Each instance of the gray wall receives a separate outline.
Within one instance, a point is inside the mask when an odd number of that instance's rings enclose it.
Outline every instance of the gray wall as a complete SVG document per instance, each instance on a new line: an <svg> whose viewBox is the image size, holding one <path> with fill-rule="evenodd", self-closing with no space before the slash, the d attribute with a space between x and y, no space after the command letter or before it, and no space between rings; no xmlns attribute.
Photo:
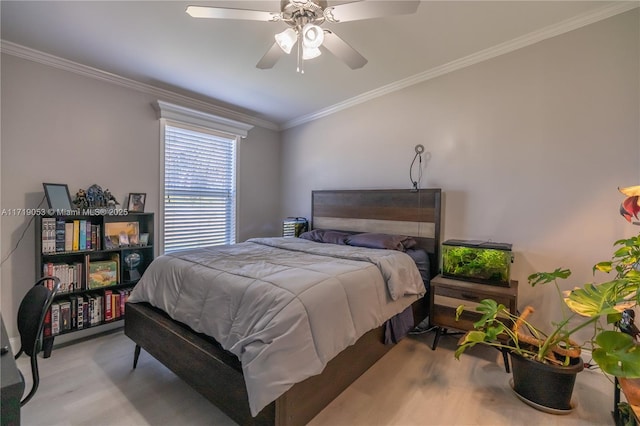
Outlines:
<svg viewBox="0 0 640 426"><path fill-rule="evenodd" d="M279 235L281 216L310 216L310 191L315 189L410 188L408 169L417 143L424 144L429 155L423 170L422 187L441 187L444 192L443 238L486 239L514 244L516 256L512 277L521 282L520 307L531 303L540 308L538 317L555 316L556 299L551 289L529 289L525 279L531 272L565 266L575 271L567 287L592 279L591 265L610 256L613 241L638 231L619 216L618 207L623 198L615 188L640 182L639 11L633 11L385 96L281 133L256 127L240 145L238 238ZM35 207L43 197L41 182L47 181L68 183L72 192L96 183L109 188L120 201L130 192L147 192L147 211L157 211L159 203L159 124L150 105L155 96L2 54L2 96L0 200L2 209ZM12 336L16 334L12 323L19 300L35 278L33 225L29 227L20 246L1 270L1 308ZM1 216L1 244L3 257L15 246L29 218Z"/></svg>
<svg viewBox="0 0 640 426"><path fill-rule="evenodd" d="M151 94L3 54L1 66L2 79L1 156L1 208L35 208L44 197L42 182L67 183L73 196L78 189L97 184L109 189L122 204L129 192L147 192L146 211L159 212L160 154L160 125L151 103L158 99ZM280 134L275 131L254 126L246 139L241 140L239 150L238 199L238 241L258 236L272 236L280 234ZM34 227L31 223L18 248L1 268L1 309L10 336L16 336L15 317L19 301L35 279ZM1 224L1 242L3 258L16 245L30 218L23 216L3 216Z"/></svg>
<svg viewBox="0 0 640 426"><path fill-rule="evenodd" d="M512 243L516 254L511 276L520 282L520 307L531 304L540 309L536 316L558 318L558 300L552 288L529 288L525 278L534 271L551 270L559 266L570 267L574 273L566 288L592 280L591 266L610 257L614 241L639 231L619 216L618 209L623 197L616 187L640 184L639 29L638 9L490 60L422 83L301 126L283 132L283 215L310 216L310 192L315 189L410 188L409 169L416 144L423 144L430 155L424 166L422 187L441 187L444 192L443 239L457 238L487 240Z"/></svg>

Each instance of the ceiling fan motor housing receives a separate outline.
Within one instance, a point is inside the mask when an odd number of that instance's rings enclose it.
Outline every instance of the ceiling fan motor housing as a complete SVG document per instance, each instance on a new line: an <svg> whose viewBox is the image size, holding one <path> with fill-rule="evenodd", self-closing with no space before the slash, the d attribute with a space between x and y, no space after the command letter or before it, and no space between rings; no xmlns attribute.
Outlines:
<svg viewBox="0 0 640 426"><path fill-rule="evenodd" d="M324 9L327 9L327 0L321 0L310 1L306 0L281 0L281 20L289 25L293 27L301 27L309 23L320 25L325 21Z"/></svg>

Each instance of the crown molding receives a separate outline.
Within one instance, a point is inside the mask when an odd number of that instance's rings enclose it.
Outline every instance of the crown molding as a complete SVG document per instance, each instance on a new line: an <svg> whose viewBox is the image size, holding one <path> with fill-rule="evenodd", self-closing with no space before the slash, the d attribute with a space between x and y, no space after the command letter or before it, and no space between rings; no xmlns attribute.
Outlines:
<svg viewBox="0 0 640 426"><path fill-rule="evenodd" d="M429 70L367 92L313 113L298 117L283 124L280 129L284 130L325 117L340 111L405 88L508 53L539 42L574 30L628 11L640 7L640 1L616 2L566 20L480 51L467 56L433 68Z"/></svg>
<svg viewBox="0 0 640 426"><path fill-rule="evenodd" d="M254 126L246 123L211 114L162 101L155 101L153 106L157 113L159 118L163 119L176 120L180 122L211 128L240 137L245 138Z"/></svg>
<svg viewBox="0 0 640 426"><path fill-rule="evenodd" d="M0 52L85 76L104 81L152 95L164 100L174 102L209 113L272 130L280 131L298 126L324 117L371 100L464 68L511 52L631 10L640 7L640 1L617 1L586 13L483 50L398 81L364 93L313 113L298 117L281 125L272 122L197 99L130 79L95 68L61 58L4 40L0 40Z"/></svg>
<svg viewBox="0 0 640 426"><path fill-rule="evenodd" d="M155 96L160 99L173 102L208 113L234 120L273 130L281 130L279 126L272 122L184 95L143 83L95 68L84 65L52 55L14 43L4 40L0 40L0 52L5 53L28 60L88 77L118 85L127 88Z"/></svg>

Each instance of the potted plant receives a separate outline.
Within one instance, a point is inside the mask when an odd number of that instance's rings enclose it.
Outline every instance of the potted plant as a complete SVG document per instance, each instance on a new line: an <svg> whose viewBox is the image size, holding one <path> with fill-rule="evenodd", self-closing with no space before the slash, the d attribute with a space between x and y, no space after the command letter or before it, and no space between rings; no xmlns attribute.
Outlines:
<svg viewBox="0 0 640 426"><path fill-rule="evenodd" d="M613 279L597 284L589 283L563 294L558 285L558 280L569 278L571 270L559 268L552 272L541 272L530 275L527 282L533 286L553 283L561 303L561 321L551 323L546 331L532 324L528 319L535 310L528 305L519 316L511 314L506 307L490 299L482 300L476 308L479 318L474 324L474 329L468 332L460 339L455 355L457 359L469 348L479 344L489 345L511 354L513 374L513 389L520 398L537 408L558 413L571 411L571 396L576 375L584 368L580 353L581 346L591 349L593 359L604 372L623 378L640 378L640 349L632 333L619 327L625 310L640 305L640 273L637 268L640 261L640 235L633 237L615 242L614 246L618 247L609 261L597 263L593 268L594 275L597 271L608 273L615 272ZM630 189L638 192L632 202L624 201L620 212L629 220L640 212L640 187L621 189L626 195ZM571 338L575 333L586 328L594 330L592 336L586 343L578 344ZM457 308L457 318L461 315L465 308L463 304Z"/></svg>

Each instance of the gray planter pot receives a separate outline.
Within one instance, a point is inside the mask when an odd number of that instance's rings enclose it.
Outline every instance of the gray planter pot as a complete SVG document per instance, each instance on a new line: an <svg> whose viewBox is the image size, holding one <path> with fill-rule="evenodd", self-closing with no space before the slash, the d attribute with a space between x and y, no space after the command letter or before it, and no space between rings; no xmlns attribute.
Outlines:
<svg viewBox="0 0 640 426"><path fill-rule="evenodd" d="M583 371L584 365L582 358L572 359L570 365L565 367L545 364L523 357L515 353L511 353L513 380L513 389L519 397L526 402L530 402L532 406L541 410L558 414L568 413L572 410L571 399L577 373Z"/></svg>

